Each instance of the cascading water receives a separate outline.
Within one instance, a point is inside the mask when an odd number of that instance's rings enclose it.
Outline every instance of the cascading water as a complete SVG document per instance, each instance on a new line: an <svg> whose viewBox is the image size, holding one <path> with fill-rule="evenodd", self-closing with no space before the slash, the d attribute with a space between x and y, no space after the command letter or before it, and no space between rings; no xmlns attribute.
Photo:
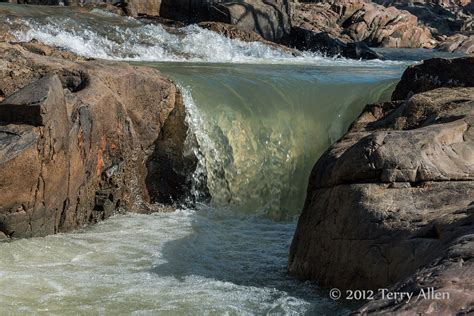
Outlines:
<svg viewBox="0 0 474 316"><path fill-rule="evenodd" d="M196 174L196 195L201 194L200 188L205 185L211 196L210 204L198 204L195 210L181 210L171 214L139 215L121 215L75 233L16 241L0 244L0 313L105 314L153 314L157 312L179 314L253 314L257 313L298 314L304 313L332 315L345 312L345 308L331 301L315 286L294 280L286 275L287 253L295 226L295 221L304 200L309 172L320 154L343 133L365 104L387 98L406 63L379 61L369 62L324 58L316 54L304 53L297 56L257 43L246 43L232 40L195 26L175 30L97 11L81 13L62 8L24 7L0 4L0 14L7 20L19 42L34 39L90 57L133 61L158 68L180 85L188 113L188 123L198 143L199 168Z"/></svg>
<svg viewBox="0 0 474 316"><path fill-rule="evenodd" d="M286 65L216 65L212 66L200 64L183 65L169 64L152 64L181 84L189 116L189 124L198 141L201 152L201 164L199 169L205 177L212 199L212 207L229 207L246 213L267 215L276 220L287 220L296 216L303 206L309 174L316 160L328 146L340 137L365 104L376 100L388 98L393 86L392 71L378 69L379 73L368 79L365 70L349 66L345 68L333 67ZM351 77L346 76L349 70Z"/></svg>

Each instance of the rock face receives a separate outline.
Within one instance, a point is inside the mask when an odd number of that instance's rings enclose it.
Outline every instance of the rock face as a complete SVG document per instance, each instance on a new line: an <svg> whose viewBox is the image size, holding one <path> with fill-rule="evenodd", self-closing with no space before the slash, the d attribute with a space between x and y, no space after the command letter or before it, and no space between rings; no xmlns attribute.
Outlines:
<svg viewBox="0 0 474 316"><path fill-rule="evenodd" d="M0 100L4 99L0 104L0 212L0 232L9 237L42 236L70 230L108 217L121 208L137 212L147 212L148 202L170 202L178 200L184 194L187 168L193 169L193 158L185 159L182 155L187 129L184 120L184 105L174 84L161 76L157 70L144 67L133 67L126 64L81 60L70 53L64 53L36 43L30 43L22 46L0 43Z"/></svg>
<svg viewBox="0 0 474 316"><path fill-rule="evenodd" d="M220 22L234 25L242 31L255 32L267 40L274 42L281 43L287 41L291 30L288 11L289 7L288 0L252 0L232 1L226 0L222 1L214 0L189 1L177 0L162 0L162 17L171 19L180 20L187 22L200 22L207 21Z"/></svg>
<svg viewBox="0 0 474 316"><path fill-rule="evenodd" d="M237 26L230 24L219 22L202 22L197 25L203 28L210 30L225 36L232 39L235 39L246 42L260 42L264 44L287 52L295 55L301 55L301 52L297 50L284 45L272 42L265 39L260 35L253 31L247 31L243 30Z"/></svg>
<svg viewBox="0 0 474 316"><path fill-rule="evenodd" d="M289 272L299 277L316 281L323 286L345 289L375 289L393 286L394 290L411 290L417 295L421 290L433 286L439 291L449 292L450 299L437 301L421 299L408 304L404 301L375 300L360 310L361 312L406 311L419 313L434 312L454 313L468 310L474 303L473 265L474 211L473 203L474 181L474 134L472 128L474 120L474 85L468 80L461 82L462 73L449 82L431 75L430 69L435 66L438 74L450 74L457 67L467 69L473 65L474 57L451 61L431 60L407 70L397 88L392 102L370 105L354 123L347 134L327 151L316 164L311 175L306 203L294 237L289 256ZM432 84L410 81L419 77L431 80ZM442 87L445 82L449 88Z"/></svg>
<svg viewBox="0 0 474 316"><path fill-rule="evenodd" d="M436 48L441 51L454 52L459 52L467 55L474 54L474 35L469 36L461 34L457 34L449 37L442 38L442 41Z"/></svg>
<svg viewBox="0 0 474 316"><path fill-rule="evenodd" d="M466 58L448 59L434 58L423 62L422 64L410 67L405 71L392 96L392 100L403 100L415 93L423 92L442 87L474 87L474 58L470 57L464 57Z"/></svg>
<svg viewBox="0 0 474 316"><path fill-rule="evenodd" d="M470 0L460 1L456 1L448 0L444 1L426 0L419 0L415 1L409 0L375 0L372 1L387 6L394 6L401 10L405 10L418 17L421 23L429 27L434 35L451 35L458 32L471 31L473 30L473 20L474 6Z"/></svg>
<svg viewBox="0 0 474 316"><path fill-rule="evenodd" d="M419 25L417 17L406 11L399 10L394 7L386 7L380 5L361 0L330 0L314 3L293 3L292 8L292 24L297 30L301 29L315 33L326 33L330 36L346 43L351 42L364 42L371 46L395 48L434 48L436 41L432 37L429 29Z"/></svg>

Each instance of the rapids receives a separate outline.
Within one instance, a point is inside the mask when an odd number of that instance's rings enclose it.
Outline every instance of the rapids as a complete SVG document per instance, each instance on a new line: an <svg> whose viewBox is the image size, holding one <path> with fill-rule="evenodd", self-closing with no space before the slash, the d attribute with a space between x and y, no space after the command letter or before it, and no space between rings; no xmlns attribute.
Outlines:
<svg viewBox="0 0 474 316"><path fill-rule="evenodd" d="M38 40L88 57L121 60L157 67L180 85L185 102L189 126L197 142L194 149L199 158L199 166L194 176L195 188L191 193L198 202L195 209L185 209L169 214L139 215L118 215L109 220L73 233L25 240L16 240L0 244L0 313L77 314L246 314L337 314L347 312L347 305L328 300L327 292L313 284L299 282L286 275L287 254L298 216L303 204L309 174L318 157L341 136L367 103L387 100L408 61L352 61L303 52L298 56L258 43L245 43L227 38L195 26L174 30L145 22L116 16L97 10L86 13L63 8L29 7L0 4L0 16L10 25L18 41ZM203 186L211 197L210 201L203 198Z"/></svg>

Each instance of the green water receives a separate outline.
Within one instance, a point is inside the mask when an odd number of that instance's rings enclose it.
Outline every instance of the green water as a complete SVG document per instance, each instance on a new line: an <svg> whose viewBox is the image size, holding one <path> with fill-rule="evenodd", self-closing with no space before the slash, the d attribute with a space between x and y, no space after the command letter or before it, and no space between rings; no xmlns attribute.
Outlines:
<svg viewBox="0 0 474 316"><path fill-rule="evenodd" d="M199 167L194 176L195 187L191 193L198 202L195 207L168 214L140 215L121 215L73 233L0 243L0 314L63 315L260 315L330 315L347 314L348 306L329 300L326 289L288 277L286 270L288 249L305 196L309 172L319 156L342 135L367 103L387 100L407 63L384 61L354 61L326 58L313 53L304 53L298 58L259 43L242 43L194 26L171 32L162 27L97 11L86 13L58 8L30 7L0 4L0 23L6 23L19 41L38 40L88 57L131 61L156 67L179 84L185 103L190 130L189 145L199 158Z"/></svg>
<svg viewBox="0 0 474 316"><path fill-rule="evenodd" d="M378 68L302 65L224 65L194 64L188 65L166 64L152 64L180 84L190 116L191 127L197 137L202 158L201 163L202 171L207 179L207 185L212 197L211 206L216 207L231 207L247 213L269 214L273 219L290 219L299 214L304 202L309 174L317 158L346 131L349 125L359 114L365 105L372 102L389 99L399 72L399 68Z"/></svg>

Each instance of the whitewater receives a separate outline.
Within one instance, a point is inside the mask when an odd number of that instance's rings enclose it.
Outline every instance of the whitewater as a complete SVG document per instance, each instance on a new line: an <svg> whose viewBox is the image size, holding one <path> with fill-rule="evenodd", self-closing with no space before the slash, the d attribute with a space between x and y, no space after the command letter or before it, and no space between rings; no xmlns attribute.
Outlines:
<svg viewBox="0 0 474 316"><path fill-rule="evenodd" d="M84 57L124 61L158 68L179 86L185 102L190 133L196 140L195 152L200 161L194 179L193 200L199 201L192 207L182 207L177 212L148 215L120 214L99 224L66 234L0 243L0 313L133 315L163 314L321 314L334 315L347 313L351 306L329 300L326 290L308 282L301 282L288 276L286 270L288 251L299 214L304 203L308 178L314 164L327 147L341 137L366 104L388 99L403 70L411 61L366 61L329 58L313 52L293 53L259 43L248 43L230 39L195 25L174 29L150 22L121 17L99 10L86 13L63 8L25 7L0 4L0 11L10 26L17 41L35 40L73 52Z"/></svg>

